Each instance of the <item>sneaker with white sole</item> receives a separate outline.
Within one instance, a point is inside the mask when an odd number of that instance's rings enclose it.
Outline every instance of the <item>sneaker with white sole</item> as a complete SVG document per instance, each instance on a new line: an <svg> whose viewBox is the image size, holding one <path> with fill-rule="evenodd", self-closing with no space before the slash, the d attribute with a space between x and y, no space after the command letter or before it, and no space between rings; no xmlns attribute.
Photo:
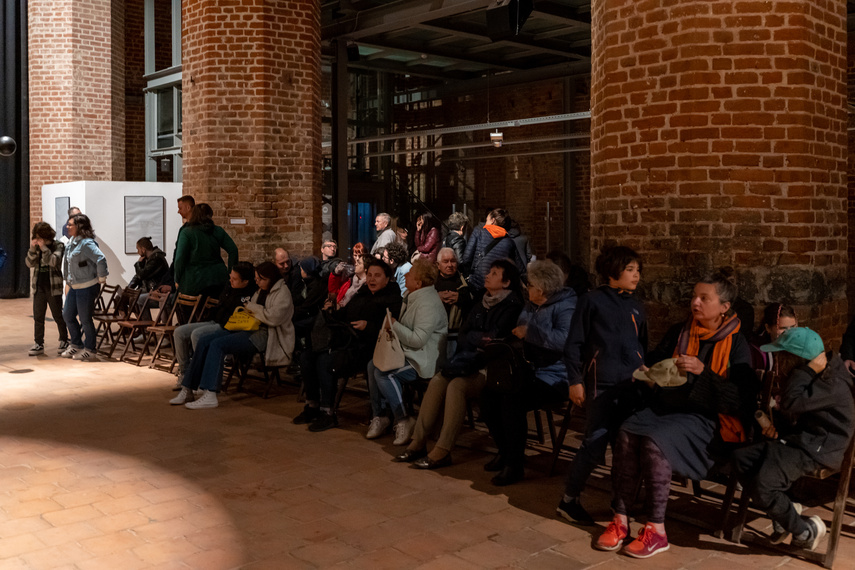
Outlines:
<svg viewBox="0 0 855 570"><path fill-rule="evenodd" d="M28 355L30 356L34 356L43 355L44 353L44 345L42 344L34 344L28 351Z"/></svg>
<svg viewBox="0 0 855 570"><path fill-rule="evenodd" d="M81 349L70 344L60 355L61 357L66 358L73 358Z"/></svg>
<svg viewBox="0 0 855 570"><path fill-rule="evenodd" d="M652 524L648 523L640 530L637 538L623 549L624 553L629 556L642 559L651 557L657 554L669 550L669 544L666 535L659 534L654 528Z"/></svg>
<svg viewBox="0 0 855 570"><path fill-rule="evenodd" d="M781 524L774 520L772 524L773 531L769 539L772 544L782 544L790 536L790 532L785 529ZM794 502L793 507L800 516L804 507L799 503Z"/></svg>
<svg viewBox="0 0 855 570"><path fill-rule="evenodd" d="M391 425L391 422L389 418L384 416L373 417L372 419L365 437L368 439L374 439L383 435Z"/></svg>
<svg viewBox="0 0 855 570"><path fill-rule="evenodd" d="M416 422L415 418L409 417L405 417L397 422L394 427L395 437L392 445L403 445L408 443L412 437Z"/></svg>
<svg viewBox="0 0 855 570"><path fill-rule="evenodd" d="M193 395L190 389L186 387L182 387L179 393L173 398L169 400L169 405L181 405L193 400Z"/></svg>
<svg viewBox="0 0 855 570"><path fill-rule="evenodd" d="M84 348L83 350L76 353L71 357L75 360L86 362L98 362L99 360L95 353L90 351Z"/></svg>
<svg viewBox="0 0 855 570"><path fill-rule="evenodd" d="M68 349L69 345L69 341L60 341L57 351L57 353L61 355L64 351Z"/></svg>
<svg viewBox="0 0 855 570"><path fill-rule="evenodd" d="M195 409L214 408L218 407L218 402L216 392L204 390L202 395L192 402L185 403L185 407L189 409Z"/></svg>
<svg viewBox="0 0 855 570"><path fill-rule="evenodd" d="M826 525L819 516L815 515L806 519L808 530L808 536L800 539L794 536L790 545L811 551L815 551L821 540L827 532Z"/></svg>

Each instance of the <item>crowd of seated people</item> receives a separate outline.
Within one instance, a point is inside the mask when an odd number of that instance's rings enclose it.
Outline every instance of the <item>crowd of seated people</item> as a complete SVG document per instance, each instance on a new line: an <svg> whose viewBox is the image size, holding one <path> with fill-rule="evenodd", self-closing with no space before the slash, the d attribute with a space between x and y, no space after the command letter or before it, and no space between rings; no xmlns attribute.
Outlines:
<svg viewBox="0 0 855 570"><path fill-rule="evenodd" d="M673 325L654 349L648 347L648 321L638 295L643 259L627 246L606 246L594 263L601 286L592 289L587 271L559 251L538 260L507 210L493 208L467 238L468 217L456 212L443 225L429 212L417 216L411 240L385 212L376 216L377 241L370 247L360 242L340 258L335 240L322 241L319 254L296 259L283 247L273 250L272 260L255 265L238 261L235 243L214 222L209 205L178 201L187 221L179 232L172 267L149 239L138 242L137 280L147 291L159 287L220 299L208 320L179 326L174 333L179 392L169 403L191 409L216 408L226 355L241 359L260 353L269 367L298 362L307 403L293 421L317 433L339 426L336 404L349 377L364 373L372 412L365 437L376 440L393 430L392 445L405 446L392 459L419 469L438 469L452 464L452 453L469 405L476 403L498 451L484 467L497 487L524 480L529 410L569 405L586 412L580 448L570 464L557 515L587 526L596 522L581 503L588 479L612 446L611 475L614 517L594 541L594 547L644 559L669 549L665 520L673 477L702 481L715 466L731 465L774 524L777 541L792 535L792 544L813 550L826 530L819 517L803 517L785 492L795 479L818 467L838 468L855 426L851 378L855 373L855 322L847 329L839 357L826 351L822 338L799 324L794 308L781 302L765 306L760 326L753 331L753 307L739 297L735 270L726 266L699 280L693 287L686 320ZM77 213L69 222L65 266L72 291L66 304L70 356L90 354L89 290L107 275L85 216ZM52 256L63 257L42 227L33 233L32 268L39 276L41 327L36 330L37 345L43 346L43 314L52 294ZM757 371L776 374L778 408L770 425L759 426L755 417L761 385ZM404 357L403 365L381 370L372 356L379 337L396 336ZM632 537L630 510L643 486L646 498L643 524ZM427 384L416 415L406 396L409 383Z"/></svg>

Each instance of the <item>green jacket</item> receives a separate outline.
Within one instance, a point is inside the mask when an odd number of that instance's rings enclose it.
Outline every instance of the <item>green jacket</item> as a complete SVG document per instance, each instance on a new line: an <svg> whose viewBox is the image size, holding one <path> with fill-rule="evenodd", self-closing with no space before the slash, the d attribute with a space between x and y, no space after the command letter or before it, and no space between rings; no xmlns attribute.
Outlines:
<svg viewBox="0 0 855 570"><path fill-rule="evenodd" d="M232 239L221 227L211 224L188 225L183 228L179 235L174 262L174 278L180 292L190 295L197 295L210 286L225 285L228 280L228 273L238 260L238 250ZM224 249L228 254L228 266L224 265L220 250Z"/></svg>

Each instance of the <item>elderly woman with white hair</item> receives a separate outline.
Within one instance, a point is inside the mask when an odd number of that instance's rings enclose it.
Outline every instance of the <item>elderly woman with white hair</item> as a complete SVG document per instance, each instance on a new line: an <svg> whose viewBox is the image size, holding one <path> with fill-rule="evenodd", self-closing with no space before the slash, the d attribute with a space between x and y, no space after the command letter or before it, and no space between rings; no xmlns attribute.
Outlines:
<svg viewBox="0 0 855 570"><path fill-rule="evenodd" d="M528 428L526 415L528 411L558 404L568 399L569 389L567 371L562 357L577 299L575 292L564 286L564 277L559 267L551 261L535 261L528 265L528 292L529 298L512 332L522 343L521 353L506 351L489 360L487 368L487 385L481 395L481 413L499 450L498 455L484 467L486 471L499 471L492 479L493 484L499 486L510 485L524 478L525 447Z"/></svg>

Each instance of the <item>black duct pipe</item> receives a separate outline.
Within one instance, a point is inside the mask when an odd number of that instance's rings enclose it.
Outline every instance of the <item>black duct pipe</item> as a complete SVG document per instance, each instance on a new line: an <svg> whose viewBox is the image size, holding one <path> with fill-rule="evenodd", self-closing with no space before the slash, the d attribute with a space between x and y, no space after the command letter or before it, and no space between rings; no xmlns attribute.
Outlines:
<svg viewBox="0 0 855 570"><path fill-rule="evenodd" d="M24 262L26 251L29 245L29 139L28 116L27 53L27 0L0 0L0 111L0 136L12 137L16 144L16 152L10 156L0 155L0 246L8 255L5 265L0 270L0 298L25 297L29 295L29 274Z"/></svg>

